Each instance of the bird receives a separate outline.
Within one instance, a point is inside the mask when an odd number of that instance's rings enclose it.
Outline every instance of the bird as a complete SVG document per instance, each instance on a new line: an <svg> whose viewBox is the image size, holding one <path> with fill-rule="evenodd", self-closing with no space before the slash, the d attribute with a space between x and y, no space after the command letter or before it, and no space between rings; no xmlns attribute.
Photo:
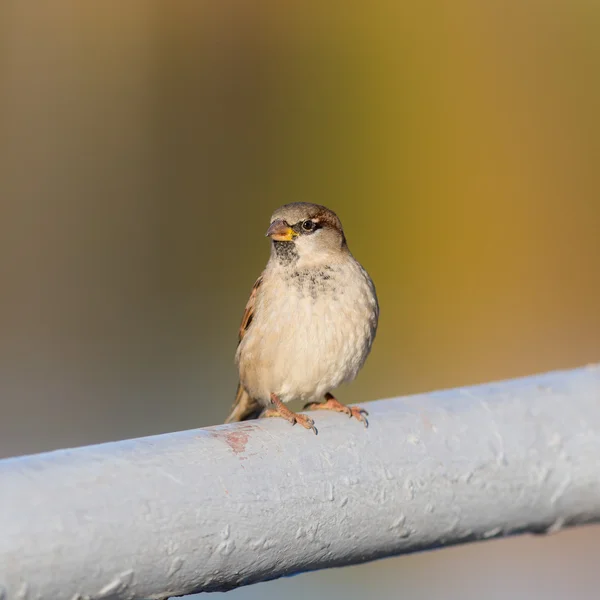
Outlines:
<svg viewBox="0 0 600 600"><path fill-rule="evenodd" d="M295 202L280 207L272 214L266 236L271 239L271 253L265 269L254 284L242 318L235 357L239 375L237 394L226 423L259 418L279 417L317 433L313 419L305 414L292 412L285 404L295 399L305 402L303 410L329 410L346 414L368 426L367 411L360 407L348 407L339 402L331 392L341 384L354 380L370 352L378 327L379 307L375 286L367 272L350 252L341 222L335 212L321 205L304 202Z"/></svg>

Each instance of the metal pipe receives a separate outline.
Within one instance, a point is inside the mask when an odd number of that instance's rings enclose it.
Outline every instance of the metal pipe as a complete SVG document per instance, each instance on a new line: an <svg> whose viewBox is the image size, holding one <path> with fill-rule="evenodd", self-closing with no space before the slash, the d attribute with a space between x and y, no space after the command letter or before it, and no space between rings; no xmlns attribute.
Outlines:
<svg viewBox="0 0 600 600"><path fill-rule="evenodd" d="M589 367L497 383L369 403L369 428L340 414L315 413L318 435L275 418L14 458L0 461L0 600L151 599L204 591L219 591L304 571L358 563L389 556L518 533L542 533L600 520L600 367Z"/></svg>

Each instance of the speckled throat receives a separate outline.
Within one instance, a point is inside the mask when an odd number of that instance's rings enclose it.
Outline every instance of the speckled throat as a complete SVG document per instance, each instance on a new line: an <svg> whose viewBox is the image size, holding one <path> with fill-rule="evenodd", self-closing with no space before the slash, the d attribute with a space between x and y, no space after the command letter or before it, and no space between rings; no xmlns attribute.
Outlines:
<svg viewBox="0 0 600 600"><path fill-rule="evenodd" d="M273 240L273 245L278 262L282 265L289 265L297 262L299 255L294 242L286 241L277 241Z"/></svg>

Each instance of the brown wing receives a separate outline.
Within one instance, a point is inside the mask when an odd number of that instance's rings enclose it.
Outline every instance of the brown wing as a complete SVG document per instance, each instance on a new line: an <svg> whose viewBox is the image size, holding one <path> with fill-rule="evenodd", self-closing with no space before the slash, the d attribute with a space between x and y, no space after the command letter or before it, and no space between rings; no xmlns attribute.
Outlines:
<svg viewBox="0 0 600 600"><path fill-rule="evenodd" d="M254 284L248 301L246 305L239 331L238 344L241 342L247 331L254 317L254 311L258 290L263 280L263 275L261 275Z"/></svg>
<svg viewBox="0 0 600 600"><path fill-rule="evenodd" d="M238 388L235 400L229 415L225 422L228 423L258 418L263 408L258 402L250 397L241 384L238 384ZM256 281L251 292L249 299L246 305L239 331L238 344L242 341L253 319L256 302L257 293L263 279L262 273Z"/></svg>

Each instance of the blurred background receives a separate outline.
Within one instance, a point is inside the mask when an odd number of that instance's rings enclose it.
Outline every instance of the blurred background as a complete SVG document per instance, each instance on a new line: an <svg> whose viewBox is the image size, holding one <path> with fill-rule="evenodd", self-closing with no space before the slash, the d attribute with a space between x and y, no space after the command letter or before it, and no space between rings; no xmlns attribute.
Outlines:
<svg viewBox="0 0 600 600"><path fill-rule="evenodd" d="M374 350L358 380L338 394L344 402L357 402L577 366L600 360L600 5L586 0L515 0L345 3L164 0L83 3L72 0L41 3L4 0L0 12L0 457L222 423L237 386L233 358L242 311L253 283L267 260L269 248L264 235L272 210L285 202L310 201L326 204L341 215L352 250L376 281L381 307L380 328ZM228 593L233 598L346 598L467 599L598 598L600 528L590 527L549 537L502 540L285 579Z"/></svg>

